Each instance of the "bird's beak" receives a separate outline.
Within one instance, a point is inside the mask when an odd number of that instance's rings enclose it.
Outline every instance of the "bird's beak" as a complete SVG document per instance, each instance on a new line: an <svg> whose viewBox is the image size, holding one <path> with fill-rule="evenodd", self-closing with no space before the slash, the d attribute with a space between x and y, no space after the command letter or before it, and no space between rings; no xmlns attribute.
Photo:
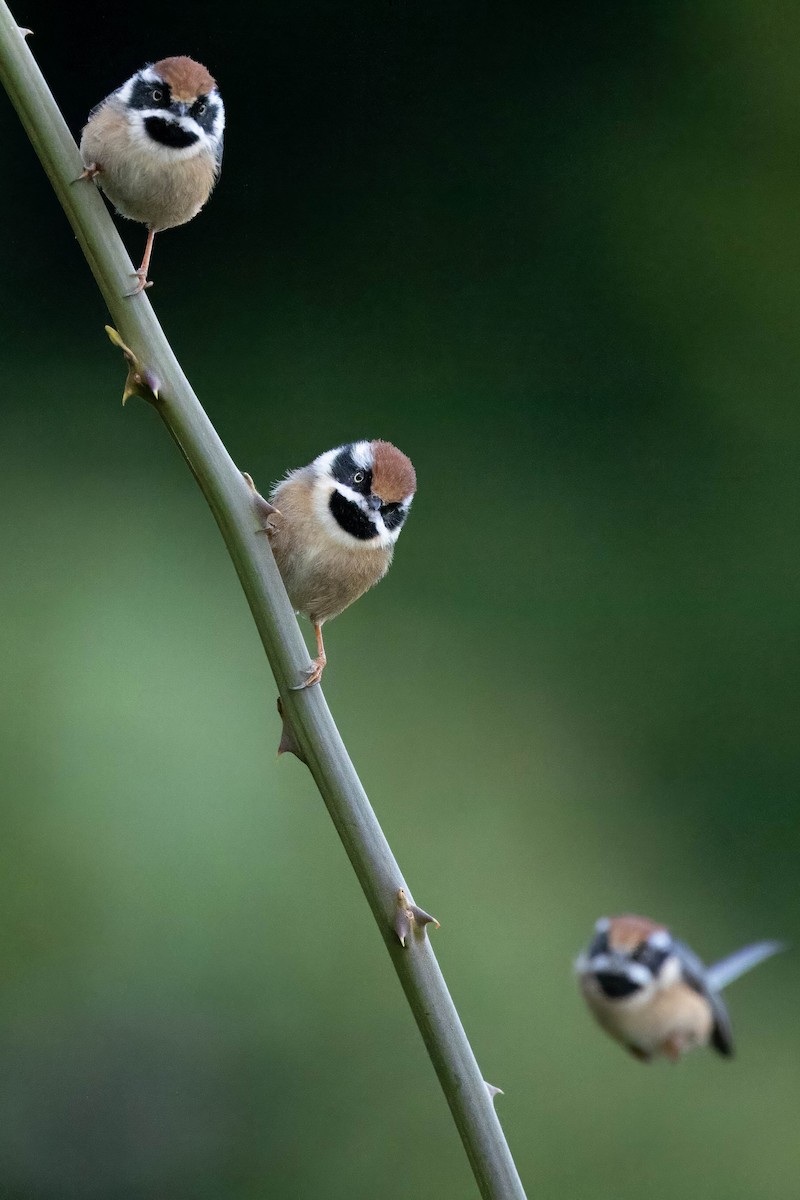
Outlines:
<svg viewBox="0 0 800 1200"><path fill-rule="evenodd" d="M368 507L374 511L379 510L382 504L382 499L378 496L371 493L367 500Z"/></svg>

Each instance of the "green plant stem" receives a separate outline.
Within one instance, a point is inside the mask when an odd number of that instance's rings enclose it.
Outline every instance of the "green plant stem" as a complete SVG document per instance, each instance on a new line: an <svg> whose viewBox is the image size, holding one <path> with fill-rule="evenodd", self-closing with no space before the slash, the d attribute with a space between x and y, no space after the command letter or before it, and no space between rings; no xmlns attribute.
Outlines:
<svg viewBox="0 0 800 1200"><path fill-rule="evenodd" d="M411 895L375 816L319 686L298 692L291 689L310 667L309 656L265 537L258 535L251 494L206 415L174 355L145 294L128 300L133 267L98 190L87 183L74 184L83 167L76 144L4 0L0 0L0 76L71 224L122 339L158 384L155 406L195 476L214 515L239 576L273 672L288 721L342 841L377 922L439 1078L483 1196L489 1200L524 1200L525 1195L489 1094L426 934L417 929L403 947L394 929L398 889Z"/></svg>

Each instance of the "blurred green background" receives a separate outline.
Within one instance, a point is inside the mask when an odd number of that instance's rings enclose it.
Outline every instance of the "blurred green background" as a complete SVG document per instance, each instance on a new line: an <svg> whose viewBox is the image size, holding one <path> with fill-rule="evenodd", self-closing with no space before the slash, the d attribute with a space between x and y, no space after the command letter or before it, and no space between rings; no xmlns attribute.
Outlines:
<svg viewBox="0 0 800 1200"><path fill-rule="evenodd" d="M781 1198L796 1190L799 1169L797 967L788 953L730 989L737 1060L699 1052L678 1067L637 1065L592 1025L577 996L570 965L600 914L639 910L668 923L709 960L763 935L798 941L798 472L800 99L798 8L749 2L538 6L384 0L64 5L17 0L15 11L76 135L91 107L147 60L191 52L216 73L229 112L223 180L204 214L156 241L150 298L232 457L262 485L351 437L389 437L415 460L420 491L388 580L329 628L325 690L381 822L420 902L443 922L434 944L486 1077L504 1089L498 1108L530 1196L596 1200ZM239 586L209 512L156 415L140 402L121 409L122 364L101 330L107 316L74 239L8 103L3 101L1 528L0 1195L5 1200L257 1200L461 1200L477 1192L437 1082L349 865L307 772L291 757L276 761L275 689ZM122 232L137 261L145 232L127 223Z"/></svg>

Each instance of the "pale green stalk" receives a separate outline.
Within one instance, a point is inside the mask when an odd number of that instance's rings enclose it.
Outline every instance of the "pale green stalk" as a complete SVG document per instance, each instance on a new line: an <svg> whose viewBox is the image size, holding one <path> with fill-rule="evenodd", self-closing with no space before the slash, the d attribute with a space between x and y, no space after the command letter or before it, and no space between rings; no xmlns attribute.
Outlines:
<svg viewBox="0 0 800 1200"><path fill-rule="evenodd" d="M195 476L214 515L239 576L270 663L290 726L331 816L374 915L438 1075L483 1196L495 1200L524 1200L524 1192L486 1086L423 927L413 924L404 948L397 934L397 895L402 887L410 895L333 720L320 687L292 691L309 667L309 656L265 537L258 535L251 494L191 388L144 294L127 300L133 266L96 187L73 183L83 169L76 144L4 0L0 0L0 76L71 224L119 333L159 392L155 406Z"/></svg>

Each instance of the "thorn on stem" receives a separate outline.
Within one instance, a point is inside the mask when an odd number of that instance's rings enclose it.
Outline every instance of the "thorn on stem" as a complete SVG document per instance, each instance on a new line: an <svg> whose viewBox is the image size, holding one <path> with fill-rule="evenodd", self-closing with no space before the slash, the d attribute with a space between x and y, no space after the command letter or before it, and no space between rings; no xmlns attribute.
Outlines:
<svg viewBox="0 0 800 1200"><path fill-rule="evenodd" d="M28 28L18 27L19 32L22 36L25 41L28 37L34 36L34 31Z"/></svg>
<svg viewBox="0 0 800 1200"><path fill-rule="evenodd" d="M418 936L424 935L425 926L432 923L438 930L440 922L434 917L409 901L404 889L400 888L397 893L396 910L394 929L402 946L406 947L407 941L413 932Z"/></svg>
<svg viewBox="0 0 800 1200"><path fill-rule="evenodd" d="M261 525L260 532L270 533L274 526L270 524L269 518L281 515L280 511L259 493L250 474L243 471L242 475L252 494L253 504Z"/></svg>
<svg viewBox="0 0 800 1200"><path fill-rule="evenodd" d="M504 1095L503 1090L495 1086L484 1080L485 1087L486 1087L492 1102L497 1095Z"/></svg>
<svg viewBox="0 0 800 1200"><path fill-rule="evenodd" d="M291 753L307 766L307 761L295 737L293 729L286 716L281 698L277 698L277 709L282 722L282 731L277 753L279 757L285 753Z"/></svg>
<svg viewBox="0 0 800 1200"><path fill-rule="evenodd" d="M105 329L110 341L121 350L127 364L128 368L122 400L123 407L130 396L136 395L152 403L159 400L159 384L157 379L144 367L140 363L136 356L124 342L117 331L106 324Z"/></svg>

